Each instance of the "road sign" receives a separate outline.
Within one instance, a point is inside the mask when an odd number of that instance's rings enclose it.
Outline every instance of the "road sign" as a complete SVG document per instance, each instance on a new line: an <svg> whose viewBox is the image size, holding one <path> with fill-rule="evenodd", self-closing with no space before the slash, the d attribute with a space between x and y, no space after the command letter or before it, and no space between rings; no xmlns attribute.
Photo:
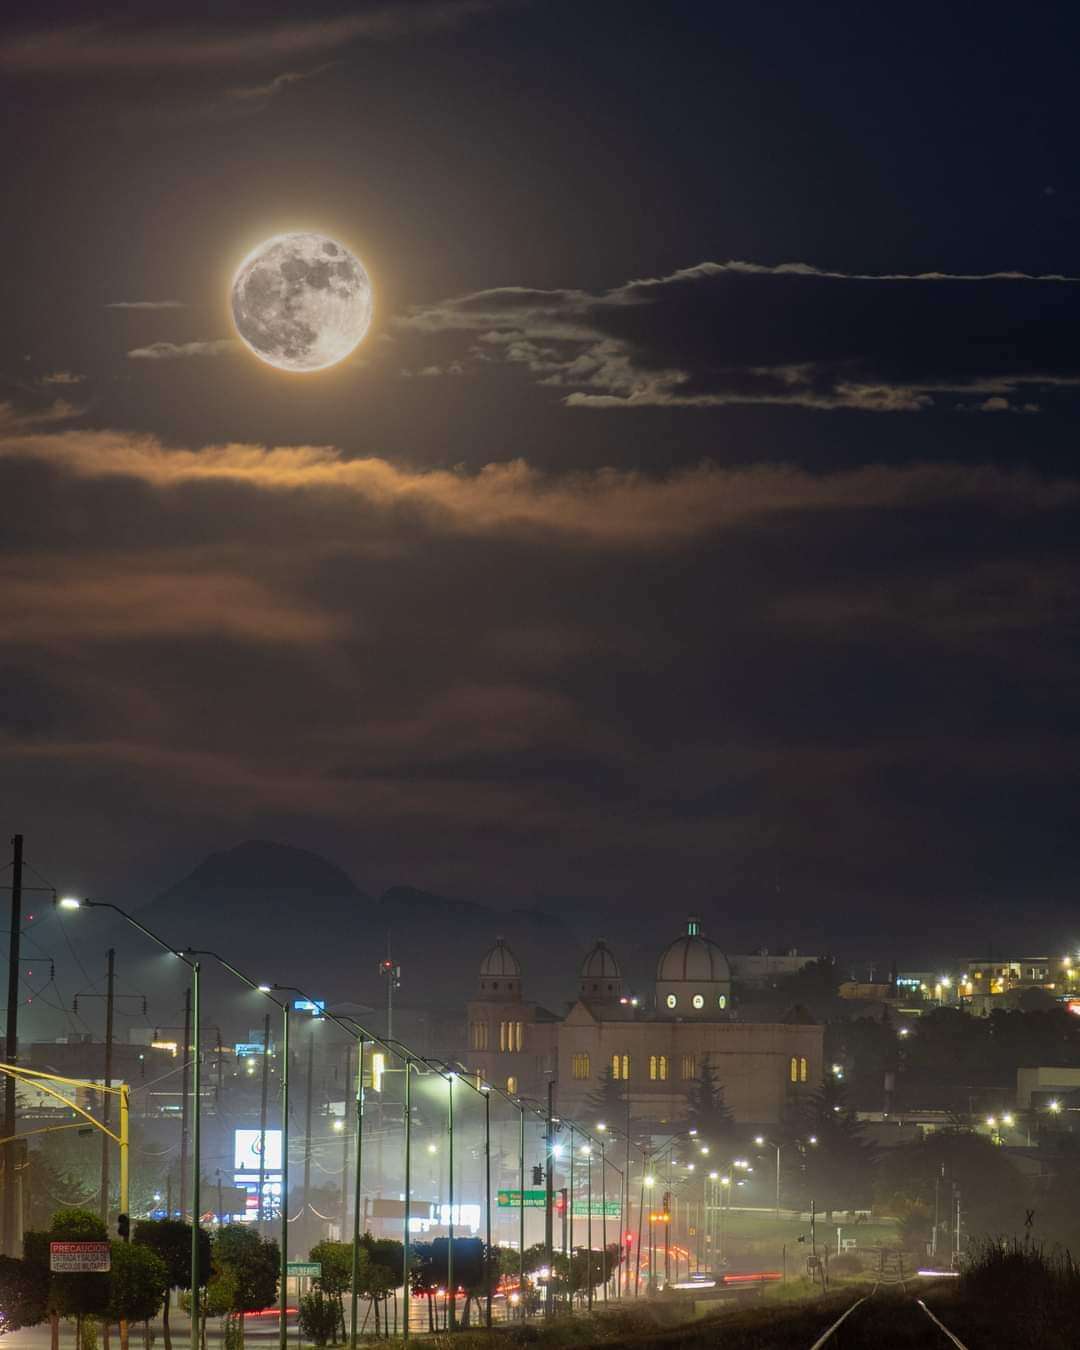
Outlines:
<svg viewBox="0 0 1080 1350"><path fill-rule="evenodd" d="M591 1217L619 1217L621 1210L619 1202L615 1201L604 1202L593 1198L591 1206ZM576 1218L579 1213L588 1216L590 1212L590 1207L575 1201L574 1213Z"/></svg>
<svg viewBox="0 0 1080 1350"><path fill-rule="evenodd" d="M522 1192L518 1189L500 1189L497 1193L497 1205L501 1208L520 1208L522 1204ZM526 1189L524 1193L524 1208L546 1208L546 1191L542 1189Z"/></svg>
<svg viewBox="0 0 1080 1350"><path fill-rule="evenodd" d="M288 1275L299 1276L317 1279L321 1278L322 1266L320 1262L287 1262Z"/></svg>
<svg viewBox="0 0 1080 1350"><path fill-rule="evenodd" d="M110 1244L106 1241L94 1241L72 1242L55 1241L50 1243L50 1271L56 1273L108 1273L111 1267Z"/></svg>

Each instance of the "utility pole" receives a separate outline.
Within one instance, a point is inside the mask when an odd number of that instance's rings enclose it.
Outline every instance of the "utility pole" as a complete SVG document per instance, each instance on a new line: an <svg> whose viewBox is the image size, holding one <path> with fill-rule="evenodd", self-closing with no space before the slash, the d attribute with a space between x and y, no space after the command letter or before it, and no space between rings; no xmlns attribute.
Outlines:
<svg viewBox="0 0 1080 1350"><path fill-rule="evenodd" d="M553 1227L555 1142L554 1125L554 1078L549 1078L547 1088L546 1150L545 1185L545 1261L549 1273L545 1291L545 1315L550 1319L553 1309L553 1292L554 1284L553 1261Z"/></svg>
<svg viewBox="0 0 1080 1350"><path fill-rule="evenodd" d="M112 1067L114 1024L115 970L115 949L110 948L107 953L106 1020L104 1058L104 1079L106 1091L103 1095L102 1112L102 1122L107 1130L110 1122L112 1094L109 1090L112 1085ZM109 1205L109 1155L112 1142L108 1134L102 1133L101 1187L100 1194L100 1217L107 1225Z"/></svg>
<svg viewBox="0 0 1080 1350"><path fill-rule="evenodd" d="M13 838L7 1013L5 1054L6 1062L13 1065L17 1063L18 1037L18 992L22 911L23 836L17 833ZM10 1256L18 1256L18 1234L16 1173L19 1143L13 1137L16 1132L16 1079L10 1075L5 1075L4 1102L4 1137L9 1141L5 1146L3 1200L3 1251Z"/></svg>
<svg viewBox="0 0 1080 1350"><path fill-rule="evenodd" d="M266 1154L266 1142L268 1111L270 1025L270 1018L268 1013L264 1019L263 1042L263 1059L261 1080L259 1158L258 1201L257 1213L260 1224L265 1218ZM219 1065L222 1058L219 1052Z"/></svg>
<svg viewBox="0 0 1080 1350"><path fill-rule="evenodd" d="M387 938L386 957L379 962L379 972L387 981L387 1011L386 1022L387 1028L386 1035L388 1041L393 1039L393 997L394 989L400 986L400 966L395 964L391 951L391 935L388 929Z"/></svg>
<svg viewBox="0 0 1080 1350"><path fill-rule="evenodd" d="M349 1174L350 1133L347 1127L349 1116L349 1091L352 1081L352 1042L346 1048L345 1097L342 1118L342 1175L341 1198L341 1230L340 1241L345 1242L348 1216L349 1184L350 1180Z"/></svg>
<svg viewBox="0 0 1080 1350"><path fill-rule="evenodd" d="M303 1190L303 1211L305 1218L309 1211L309 1199L312 1157L313 1099L314 1041L313 1028L316 1020L312 1017L308 1034L308 1053L306 1083L306 1115Z"/></svg>
<svg viewBox="0 0 1080 1350"><path fill-rule="evenodd" d="M186 1218L188 1198L187 1178L188 1170L188 1148L190 1117L189 1092L189 1076L191 1029L191 996L189 988L185 993L183 1040L182 1044L181 1119L180 1186L180 1219Z"/></svg>

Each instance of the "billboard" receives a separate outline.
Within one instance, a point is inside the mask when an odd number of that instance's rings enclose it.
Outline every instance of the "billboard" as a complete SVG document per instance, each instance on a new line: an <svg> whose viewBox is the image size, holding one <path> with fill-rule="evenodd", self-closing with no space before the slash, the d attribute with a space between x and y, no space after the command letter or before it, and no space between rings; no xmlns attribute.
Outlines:
<svg viewBox="0 0 1080 1350"><path fill-rule="evenodd" d="M269 1129L265 1131L265 1157L260 1159L260 1144L262 1136L259 1129L237 1128L234 1132L234 1167L236 1171L257 1173L261 1170L279 1172L282 1164L282 1138L280 1129Z"/></svg>

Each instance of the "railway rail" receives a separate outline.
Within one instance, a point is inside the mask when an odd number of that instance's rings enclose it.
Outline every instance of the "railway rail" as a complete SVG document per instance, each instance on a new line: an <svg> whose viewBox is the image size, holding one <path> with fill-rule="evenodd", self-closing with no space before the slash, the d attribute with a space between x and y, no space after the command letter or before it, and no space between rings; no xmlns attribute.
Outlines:
<svg viewBox="0 0 1080 1350"><path fill-rule="evenodd" d="M877 1350L889 1350L893 1347L918 1347L922 1350L970 1350L919 1297L896 1291L885 1293L876 1285L872 1292L857 1299L817 1337L808 1350L853 1350L871 1345Z"/></svg>

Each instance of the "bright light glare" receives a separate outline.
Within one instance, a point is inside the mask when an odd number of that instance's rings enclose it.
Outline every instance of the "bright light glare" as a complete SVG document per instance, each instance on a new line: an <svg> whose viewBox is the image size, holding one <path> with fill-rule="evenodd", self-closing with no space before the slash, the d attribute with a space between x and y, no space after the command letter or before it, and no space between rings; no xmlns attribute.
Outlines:
<svg viewBox="0 0 1080 1350"><path fill-rule="evenodd" d="M344 1131L344 1121L337 1119L333 1123L333 1127L334 1131L339 1132Z"/></svg>
<svg viewBox="0 0 1080 1350"><path fill-rule="evenodd" d="M597 1123L596 1128L599 1132L604 1132L607 1130L607 1126L605 1122L602 1121Z"/></svg>
<svg viewBox="0 0 1080 1350"><path fill-rule="evenodd" d="M272 986L268 984L259 984L257 987L258 991L264 993L270 993Z"/></svg>
<svg viewBox="0 0 1080 1350"><path fill-rule="evenodd" d="M71 910L82 908L82 901L78 898L69 896L61 898L58 903L60 908Z"/></svg>
<svg viewBox="0 0 1080 1350"><path fill-rule="evenodd" d="M1060 1103L1056 1100L1051 1100L1048 1104L1048 1110L1053 1113L1057 1113L1061 1110Z"/></svg>
<svg viewBox="0 0 1080 1350"><path fill-rule="evenodd" d="M764 1146L765 1140L763 1136L759 1135L755 1137L754 1142L758 1147Z"/></svg>
<svg viewBox="0 0 1080 1350"><path fill-rule="evenodd" d="M652 1176L646 1176L643 1180L643 1184L648 1187L652 1187L655 1183L655 1178Z"/></svg>

